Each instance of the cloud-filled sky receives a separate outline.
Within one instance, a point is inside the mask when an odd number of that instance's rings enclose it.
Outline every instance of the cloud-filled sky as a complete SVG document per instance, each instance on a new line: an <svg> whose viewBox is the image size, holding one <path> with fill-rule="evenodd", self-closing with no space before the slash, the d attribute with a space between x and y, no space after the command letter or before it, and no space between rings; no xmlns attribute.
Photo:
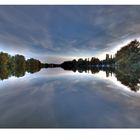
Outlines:
<svg viewBox="0 0 140 140"><path fill-rule="evenodd" d="M87 57L98 56L102 57L104 53L109 52L113 52L112 50L130 40L135 38L139 38L140 30L140 6L0 6L0 50L13 54L19 53L25 55L27 58L32 57L36 58L44 62L52 62L57 63L74 58L83 57Z"/></svg>

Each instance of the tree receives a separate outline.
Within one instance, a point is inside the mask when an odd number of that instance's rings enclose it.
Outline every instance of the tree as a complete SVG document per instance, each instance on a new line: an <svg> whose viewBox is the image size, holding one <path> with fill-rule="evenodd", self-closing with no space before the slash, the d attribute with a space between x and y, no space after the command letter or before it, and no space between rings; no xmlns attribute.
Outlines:
<svg viewBox="0 0 140 140"><path fill-rule="evenodd" d="M98 58L92 57L90 62L92 65L96 65L99 64L100 60Z"/></svg>
<svg viewBox="0 0 140 140"><path fill-rule="evenodd" d="M19 54L15 55L14 59L15 61L16 66L21 67L25 67L26 65L25 57L22 55L17 55Z"/></svg>
<svg viewBox="0 0 140 140"><path fill-rule="evenodd" d="M7 65L9 60L9 56L8 53L0 52L0 65Z"/></svg>
<svg viewBox="0 0 140 140"><path fill-rule="evenodd" d="M30 60L29 58L26 62L26 67L28 72L33 73L38 71L42 68L40 67L42 66L40 61L32 58Z"/></svg>
<svg viewBox="0 0 140 140"><path fill-rule="evenodd" d="M117 64L121 66L127 66L128 68L133 67L134 70L134 65L137 65L137 67L140 67L140 62L139 64L140 60L140 42L136 40L135 40L133 41L132 41L128 44L123 47L118 51L117 52L115 55L115 59L116 63Z"/></svg>
<svg viewBox="0 0 140 140"><path fill-rule="evenodd" d="M24 56L22 55L17 54L17 55L14 56L13 60L15 64L15 69L14 70L16 78L17 77L21 77L25 75L26 67L26 61Z"/></svg>

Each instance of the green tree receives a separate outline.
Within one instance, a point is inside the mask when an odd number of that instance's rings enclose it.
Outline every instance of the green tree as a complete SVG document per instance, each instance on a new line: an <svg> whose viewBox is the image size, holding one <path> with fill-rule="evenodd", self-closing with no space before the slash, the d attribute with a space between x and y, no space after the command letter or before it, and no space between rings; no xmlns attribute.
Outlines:
<svg viewBox="0 0 140 140"><path fill-rule="evenodd" d="M0 65L7 65L9 60L9 56L8 53L0 52Z"/></svg>
<svg viewBox="0 0 140 140"><path fill-rule="evenodd" d="M95 64L95 65L99 64L100 60L98 58L92 57L90 62L91 64Z"/></svg>
<svg viewBox="0 0 140 140"><path fill-rule="evenodd" d="M42 65L40 61L33 58L29 59L26 61L26 67L28 72L32 73L36 72L40 70Z"/></svg>
<svg viewBox="0 0 140 140"><path fill-rule="evenodd" d="M115 56L115 62L117 65L133 69L136 68L138 68L139 70L140 66L140 42L136 40L132 41L130 43L123 47L118 51L117 52Z"/></svg>
<svg viewBox="0 0 140 140"><path fill-rule="evenodd" d="M15 63L15 75L16 77L20 77L25 75L26 67L26 61L24 56L22 55L17 55L19 54L15 55L15 58L14 56L13 60Z"/></svg>
<svg viewBox="0 0 140 140"><path fill-rule="evenodd" d="M15 61L15 65L18 67L22 67L23 68L24 67L25 69L26 64L25 57L22 55L17 55L19 54L15 55L16 56L12 59Z"/></svg>

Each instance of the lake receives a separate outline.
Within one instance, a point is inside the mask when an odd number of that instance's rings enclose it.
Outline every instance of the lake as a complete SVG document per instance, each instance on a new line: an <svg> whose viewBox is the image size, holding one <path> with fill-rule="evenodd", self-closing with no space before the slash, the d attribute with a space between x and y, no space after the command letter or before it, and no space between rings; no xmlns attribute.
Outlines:
<svg viewBox="0 0 140 140"><path fill-rule="evenodd" d="M75 72L67 70L66 71L61 68L48 68L46 69L42 69L38 72L32 74L26 72L23 77L18 77L12 76L6 79L0 81L0 127L3 128L115 128L140 127L140 92L138 88L139 84L137 86L137 91L133 90L134 86L131 82L126 80L123 82L118 80L115 74L110 75L106 76L106 71L100 71L97 73L92 74L91 71L79 73L78 71ZM125 83L129 83L127 87ZM134 82L137 80L133 80Z"/></svg>

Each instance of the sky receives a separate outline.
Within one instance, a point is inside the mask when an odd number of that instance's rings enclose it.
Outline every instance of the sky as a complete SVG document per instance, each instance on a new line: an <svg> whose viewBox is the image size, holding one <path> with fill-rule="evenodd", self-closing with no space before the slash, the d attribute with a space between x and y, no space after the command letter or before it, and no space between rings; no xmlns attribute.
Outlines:
<svg viewBox="0 0 140 140"><path fill-rule="evenodd" d="M17 54L21 54L28 58L34 58L38 59L43 62L54 63L60 63L67 60L89 57L90 58L94 56L103 59L106 53L114 54L118 49L130 41L134 39L139 39L140 31L140 6L77 6L63 6L57 6L53 5L51 6L0 6L0 51L8 52L12 55Z"/></svg>

